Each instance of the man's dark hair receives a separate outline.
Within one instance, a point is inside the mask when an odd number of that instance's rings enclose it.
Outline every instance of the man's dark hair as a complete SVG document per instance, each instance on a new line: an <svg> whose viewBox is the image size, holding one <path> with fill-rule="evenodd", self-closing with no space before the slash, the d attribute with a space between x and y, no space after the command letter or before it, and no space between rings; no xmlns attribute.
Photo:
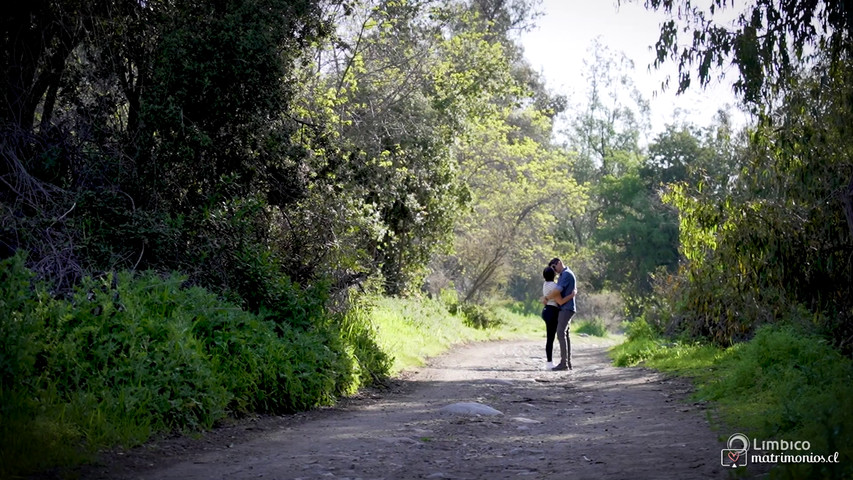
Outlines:
<svg viewBox="0 0 853 480"><path fill-rule="evenodd" d="M543 276L545 280L546 281L553 282L554 279L556 274L555 270L549 266L550 267L546 267L543 271Z"/></svg>
<svg viewBox="0 0 853 480"><path fill-rule="evenodd" d="M553 267L556 263L560 262L560 260L558 257L554 257L556 258L551 259L549 263L548 262L549 267Z"/></svg>

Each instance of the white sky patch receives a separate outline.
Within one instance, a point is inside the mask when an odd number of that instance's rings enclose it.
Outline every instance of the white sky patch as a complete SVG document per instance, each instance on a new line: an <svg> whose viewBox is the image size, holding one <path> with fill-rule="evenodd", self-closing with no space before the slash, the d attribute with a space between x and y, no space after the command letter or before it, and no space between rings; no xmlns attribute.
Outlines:
<svg viewBox="0 0 853 480"><path fill-rule="evenodd" d="M728 105L735 126L742 126L747 123L747 115L741 112L731 86L736 79L737 71L730 67L723 82L713 80L706 90L702 90L695 78L689 91L676 97L677 81L677 63L668 60L658 71L651 66L655 57L653 46L659 37L660 25L667 17L661 12L648 11L639 3L624 3L617 7L615 0L543 0L541 9L545 14L536 20L536 28L519 36L525 51L525 56L533 67L544 75L547 87L554 92L568 96L571 105L585 102L586 93L584 60L591 60L593 39L597 38L614 53L622 52L634 62L634 84L650 104L653 136L663 131L665 125L684 121L700 126L710 125L718 110ZM667 90L661 92L661 85L670 75L670 85ZM722 72L713 71L713 79Z"/></svg>

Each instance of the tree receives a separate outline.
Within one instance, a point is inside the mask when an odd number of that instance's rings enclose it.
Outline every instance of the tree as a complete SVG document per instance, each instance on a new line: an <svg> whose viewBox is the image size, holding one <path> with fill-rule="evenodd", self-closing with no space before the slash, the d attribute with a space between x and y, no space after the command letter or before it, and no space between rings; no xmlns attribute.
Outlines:
<svg viewBox="0 0 853 480"><path fill-rule="evenodd" d="M505 288L514 276L529 277L530 265L543 264L553 253L553 234L556 218L564 215L575 214L584 207L585 193L569 175L571 166L567 152L540 144L529 138L512 141L509 134L515 130L504 118L480 124L476 132L460 150L461 171L472 192L472 211L460 220L456 235L455 254L460 270L454 278L465 301L481 301ZM573 198L573 202L566 204L565 198ZM543 127L550 128L550 122L545 122Z"/></svg>
<svg viewBox="0 0 853 480"><path fill-rule="evenodd" d="M738 68L737 90L760 117L729 194L721 197L701 192L686 192L682 186L673 190L669 198L680 210L682 249L687 259L682 318L689 330L724 343L749 336L757 325L787 317L814 324L825 332L834 343L849 352L853 343L851 299L853 222L853 176L848 127L853 106L850 95L851 11L845 1L755 2L738 15L731 29L719 26L687 2L651 1L646 6L680 13L687 24L682 31L693 35L692 44L678 51L675 21L664 23L658 46L658 63L671 58L679 60L680 90L687 89L694 74L706 85L712 69L730 59ZM710 12L731 6L730 2L714 1ZM793 304L808 314L794 313Z"/></svg>
<svg viewBox="0 0 853 480"><path fill-rule="evenodd" d="M682 184L692 192L704 192L705 197L722 199L731 192L730 178L736 167L729 152L725 119L721 117L718 124L701 129L688 125L670 125L652 141L641 164L620 176L608 175L603 178L597 190L602 207L600 224L594 236L605 261L604 275L612 287L620 288L629 296L646 296L652 293L652 274L656 272L675 274L679 263L678 215L676 209L661 202L661 194L672 184Z"/></svg>
<svg viewBox="0 0 853 480"><path fill-rule="evenodd" d="M584 101L575 107L578 114L574 116L566 135L568 148L577 153L572 171L573 178L589 192L589 202L584 209L560 218L556 235L561 244L561 251L577 252L573 269L594 290L603 289L607 283L607 266L602 256L606 249L597 243L596 233L607 220L603 217L606 206L601 202L605 178L617 179L623 175L635 172L642 159L640 137L648 130L648 105L634 86L631 77L633 63L622 54L610 51L599 39L593 41L590 59L585 60L587 84Z"/></svg>
<svg viewBox="0 0 853 480"><path fill-rule="evenodd" d="M368 220L352 230L350 220L336 228L340 257L349 259L344 264L363 272L381 272L386 293L403 294L418 289L420 278L433 253L449 249L455 220L469 195L467 187L459 180L457 145L470 133L472 119L493 117L499 110L495 98L515 98L517 86L510 78L505 45L493 39L492 24L481 17L475 7L459 2L432 1L411 3L378 1L361 4L342 23L338 38L318 49L314 62L303 69L305 90L291 116L304 124L298 137L314 159L320 190L334 192L338 202L368 213ZM343 238L358 238L358 242L347 243Z"/></svg>
<svg viewBox="0 0 853 480"><path fill-rule="evenodd" d="M697 75L702 86L710 81L713 67L721 67L729 58L738 67L739 77L734 85L735 90L742 94L745 102L756 107L772 102L775 94L787 86L787 82L812 61L817 61L817 68L825 67L831 72L848 68L850 55L853 51L853 11L848 2L839 0L813 0L784 2L778 4L772 0L760 0L738 15L734 27L730 30L713 22L713 15L717 10L735 6L733 1L713 0L709 14L689 3L655 0L647 0L647 8L659 9L671 14L678 11L678 20L686 22L681 31L692 36L692 43L682 48L678 46L678 28L674 18L662 25L660 37L656 45L657 55L655 65L659 65L668 59L678 60L679 76L678 92L682 92L689 87L693 76ZM848 226L849 233L853 237L853 175L851 175L846 189L838 193Z"/></svg>
<svg viewBox="0 0 853 480"><path fill-rule="evenodd" d="M294 197L293 170L287 170L287 160L299 161L298 152L281 139L293 127L274 119L290 100L292 63L301 55L302 46L325 33L317 1L230 2L105 2L37 2L6 9L0 25L3 108L0 112L3 187L0 191L4 220L14 231L0 234L10 249L27 248L39 273L58 281L73 280L85 271L135 267L185 270L204 283L225 281L231 251L226 243L263 242L260 209L253 207L235 215L244 205ZM222 243L226 228L239 237ZM242 215L242 227L223 225ZM75 265L72 273L60 266Z"/></svg>
<svg viewBox="0 0 853 480"><path fill-rule="evenodd" d="M592 57L584 60L587 89L585 103L578 108L583 112L572 123L571 130L568 134L570 146L576 148L579 154L579 161L591 164L590 171L591 178L578 178L582 182L609 174L617 175L626 168L625 162L635 162L639 155L639 136L648 130L648 104L633 84L630 76L634 67L633 62L622 53L611 52L598 37L591 44Z"/></svg>
<svg viewBox="0 0 853 480"><path fill-rule="evenodd" d="M629 296L646 295L652 291L649 275L661 267L673 271L678 263L678 228L677 217L672 209L662 204L654 186L637 172L630 172L618 177L609 176L604 178L598 191L603 207L601 213L604 220L594 235L604 261L604 277L611 288L622 290Z"/></svg>
<svg viewBox="0 0 853 480"><path fill-rule="evenodd" d="M764 96L764 88L778 86L798 70L802 62L815 51L827 50L832 63L841 66L838 62L850 53L850 39L853 32L853 10L845 0L814 0L779 2L772 0L759 0L750 4L737 15L732 28L727 28L714 21L714 15L719 11L737 6L732 0L713 0L707 12L689 1L645 0L646 8L661 10L675 17L662 24L660 37L656 45L656 66L669 59L677 61L679 69L678 91L682 92L690 86L692 77L697 76L702 86L707 85L715 68L721 67L729 60L738 67L739 77L734 86L747 102L756 104ZM679 41L679 32L687 35L691 40L684 46Z"/></svg>

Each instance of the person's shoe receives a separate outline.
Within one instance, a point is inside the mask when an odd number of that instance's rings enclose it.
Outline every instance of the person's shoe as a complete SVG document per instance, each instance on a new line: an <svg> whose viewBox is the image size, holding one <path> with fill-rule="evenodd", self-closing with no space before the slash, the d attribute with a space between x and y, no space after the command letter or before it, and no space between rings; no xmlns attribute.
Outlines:
<svg viewBox="0 0 853 480"><path fill-rule="evenodd" d="M546 370L550 370L554 368L554 365L552 361L548 361L546 364L545 368Z"/></svg>
<svg viewBox="0 0 853 480"><path fill-rule="evenodd" d="M565 364L561 364L556 366L551 369L553 371L559 371L568 370L568 368Z"/></svg>

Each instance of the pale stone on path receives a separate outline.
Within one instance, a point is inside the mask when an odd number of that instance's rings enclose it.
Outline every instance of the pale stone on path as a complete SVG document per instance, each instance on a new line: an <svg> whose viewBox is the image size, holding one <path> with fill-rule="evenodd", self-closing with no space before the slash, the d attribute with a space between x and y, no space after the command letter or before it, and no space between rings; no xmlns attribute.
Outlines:
<svg viewBox="0 0 853 480"><path fill-rule="evenodd" d="M486 405L474 402L459 402L441 408L440 411L444 413L448 413L466 415L476 416L480 415L489 416L503 415L503 413L493 408Z"/></svg>

